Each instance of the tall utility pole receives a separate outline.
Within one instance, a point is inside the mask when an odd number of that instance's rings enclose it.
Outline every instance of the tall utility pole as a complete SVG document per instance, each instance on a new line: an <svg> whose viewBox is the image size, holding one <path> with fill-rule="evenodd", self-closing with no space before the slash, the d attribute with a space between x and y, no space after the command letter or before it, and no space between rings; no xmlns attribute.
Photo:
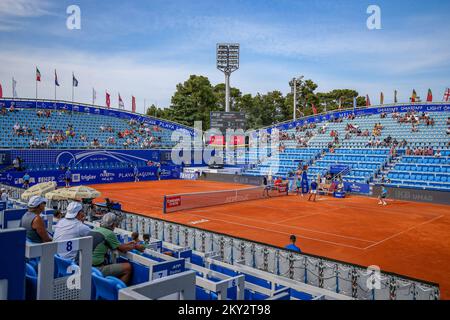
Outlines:
<svg viewBox="0 0 450 320"><path fill-rule="evenodd" d="M240 45L236 43L235 44L225 43L220 43L216 45L217 68L225 74L225 112L230 112L230 79L231 73L239 69L239 53Z"/></svg>
<svg viewBox="0 0 450 320"><path fill-rule="evenodd" d="M289 83L289 84L291 87L291 91L293 94L293 120L295 121L297 118L297 88L302 86L303 81L301 80L305 77L304 76L300 76L297 78L294 77Z"/></svg>

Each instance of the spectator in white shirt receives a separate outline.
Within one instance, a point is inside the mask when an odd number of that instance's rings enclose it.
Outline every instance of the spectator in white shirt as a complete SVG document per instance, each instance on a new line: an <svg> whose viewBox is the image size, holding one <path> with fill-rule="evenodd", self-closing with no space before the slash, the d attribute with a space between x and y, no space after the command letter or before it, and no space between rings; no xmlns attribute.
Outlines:
<svg viewBox="0 0 450 320"><path fill-rule="evenodd" d="M437 150L434 156L436 157L434 158L440 158L442 156L440 150Z"/></svg>
<svg viewBox="0 0 450 320"><path fill-rule="evenodd" d="M88 236L92 230L82 222L85 220L85 214L83 210L83 206L77 202L72 202L68 205L66 213L64 218L59 221L55 227L55 233L54 231L53 241L65 241L73 239ZM63 258L75 260L77 252L69 252L67 253L58 253Z"/></svg>
<svg viewBox="0 0 450 320"><path fill-rule="evenodd" d="M8 202L9 199L8 194L5 188L1 188L1 198L0 196L1 201L6 202Z"/></svg>

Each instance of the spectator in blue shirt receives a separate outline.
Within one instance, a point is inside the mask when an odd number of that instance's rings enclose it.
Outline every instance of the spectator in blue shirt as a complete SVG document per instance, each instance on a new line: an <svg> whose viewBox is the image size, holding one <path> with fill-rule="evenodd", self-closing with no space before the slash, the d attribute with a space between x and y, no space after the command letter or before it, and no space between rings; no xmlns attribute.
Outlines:
<svg viewBox="0 0 450 320"><path fill-rule="evenodd" d="M301 253L301 249L295 245L296 241L296 237L295 235L291 235L290 238L291 244L290 244L286 246L285 245L285 250L286 249L300 253Z"/></svg>

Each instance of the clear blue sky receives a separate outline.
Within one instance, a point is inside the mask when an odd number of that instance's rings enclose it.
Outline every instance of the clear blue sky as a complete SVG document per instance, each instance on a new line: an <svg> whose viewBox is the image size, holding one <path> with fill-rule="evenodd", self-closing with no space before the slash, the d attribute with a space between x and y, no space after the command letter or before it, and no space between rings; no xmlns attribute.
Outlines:
<svg viewBox="0 0 450 320"><path fill-rule="evenodd" d="M104 104L104 93L107 89L112 95L112 103L116 106L119 91L129 109L132 95L137 97L139 111L143 111L144 100L162 106L168 106L177 83L185 81L191 73L205 75L215 84L223 81L223 76L215 67L215 46L217 42L237 42L241 44L241 67L231 78L232 85L252 94L274 90L289 91L288 80L294 76L301 74L319 83L319 92L341 87L355 89L362 95L369 94L373 103L378 103L380 90L384 92L386 102L392 102L394 89L398 90L400 99L406 101L414 87L423 98L428 88L432 89L437 101L442 99L444 88L450 87L450 2L437 0L420 1L392 0L361 1L351 0L239 0L216 1L204 0L75 1L55 0L0 0L0 80L5 96L11 96L11 77L16 77L18 96L35 97L34 71L37 64L43 77L39 87L39 97L54 98L54 69L57 69L60 85L57 92L58 98L71 100L71 73L74 72L80 83L75 92L77 102L90 102L93 86L97 92L97 103ZM81 30L67 30L66 25L66 7L75 3L81 8ZM381 9L381 30L370 30L366 27L367 7L376 3Z"/></svg>

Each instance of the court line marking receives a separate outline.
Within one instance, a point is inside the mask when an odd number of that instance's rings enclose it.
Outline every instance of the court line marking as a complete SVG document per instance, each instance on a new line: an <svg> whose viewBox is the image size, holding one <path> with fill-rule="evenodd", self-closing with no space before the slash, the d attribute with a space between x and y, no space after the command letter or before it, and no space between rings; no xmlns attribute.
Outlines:
<svg viewBox="0 0 450 320"><path fill-rule="evenodd" d="M302 216L293 217L288 219L280 220L279 219L278 223L282 223L292 220L304 218L313 216L317 215L321 215L321 213L315 213L311 214Z"/></svg>
<svg viewBox="0 0 450 320"><path fill-rule="evenodd" d="M315 233L321 233L321 234L333 236L345 239L353 240L370 243L376 243L376 241L347 236L332 233L321 231L305 228L293 226L290 226L277 223L268 222L240 216L236 216L220 212L216 212L219 214L229 216L233 218L239 218L260 223L267 223L275 226L286 227L307 231ZM213 212L209 211L191 209L195 212L200 212L209 213L213 214ZM184 213L188 214L192 213L186 212Z"/></svg>
<svg viewBox="0 0 450 320"><path fill-rule="evenodd" d="M440 216L434 218L419 224L413 226L403 231L397 233L391 236L373 244L368 246L369 247L363 248L366 250L385 242L394 238L400 235L410 231L416 228L432 222L441 218L445 216L444 215L440 215Z"/></svg>
<svg viewBox="0 0 450 320"><path fill-rule="evenodd" d="M207 217L201 215L190 213L187 214L195 216L205 219L208 219L212 221L218 221L230 224L238 225L243 226L249 228L257 229L280 234L289 235L292 233L288 233L280 231L265 228L234 222L232 222L215 218ZM298 238L301 238L331 244L337 246L354 248L355 249L361 250L365 250L365 248L358 247L346 244L342 244L342 243L313 238L299 235Z"/></svg>

